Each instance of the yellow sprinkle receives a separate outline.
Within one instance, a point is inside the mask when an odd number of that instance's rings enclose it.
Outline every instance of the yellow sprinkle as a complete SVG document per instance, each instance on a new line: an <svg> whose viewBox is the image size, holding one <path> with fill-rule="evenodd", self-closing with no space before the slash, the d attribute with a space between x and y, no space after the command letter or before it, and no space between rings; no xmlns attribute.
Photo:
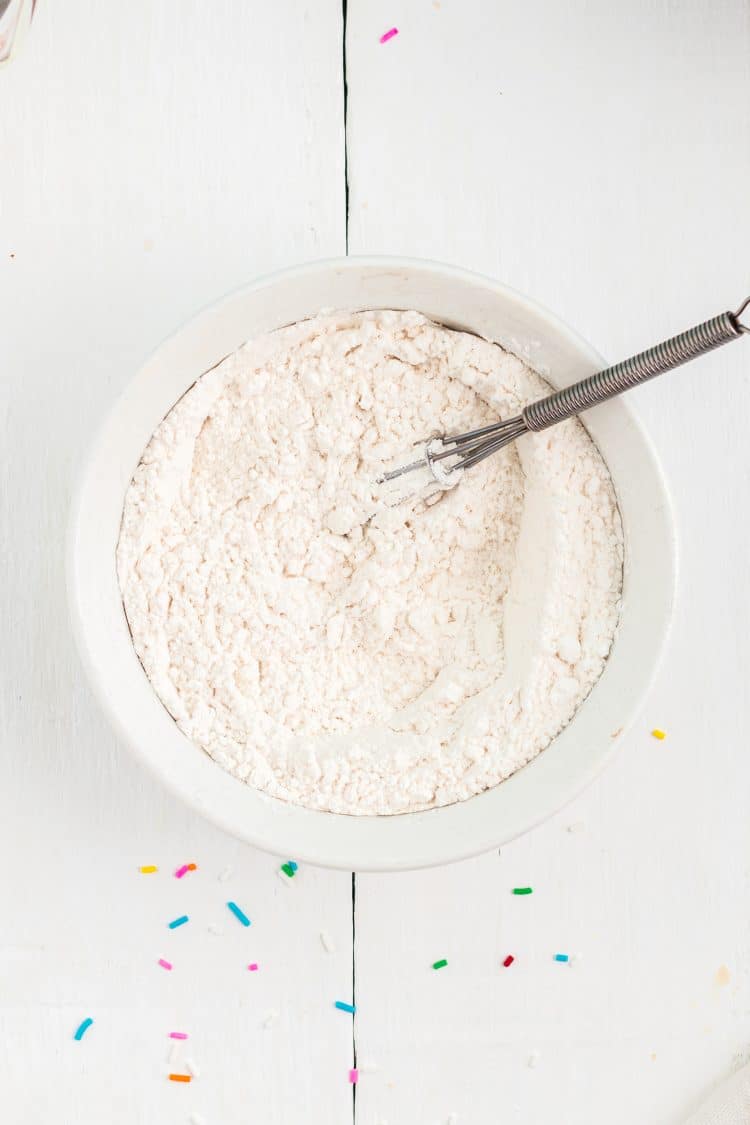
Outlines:
<svg viewBox="0 0 750 1125"><path fill-rule="evenodd" d="M656 728L651 731L652 736L658 740L664 740L666 737L666 733L662 730Z"/></svg>
<svg viewBox="0 0 750 1125"><path fill-rule="evenodd" d="M146 865L139 868L140 872L146 874L154 873L158 871L158 867L154 865Z"/></svg>

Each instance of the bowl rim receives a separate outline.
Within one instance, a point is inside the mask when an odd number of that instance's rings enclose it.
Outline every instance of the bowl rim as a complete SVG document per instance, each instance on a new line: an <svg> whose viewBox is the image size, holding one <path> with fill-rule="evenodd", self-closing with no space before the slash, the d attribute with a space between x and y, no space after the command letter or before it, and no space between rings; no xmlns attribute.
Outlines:
<svg viewBox="0 0 750 1125"><path fill-rule="evenodd" d="M80 463L70 508L66 545L66 581L71 624L81 662L100 706L126 745L171 792L226 832L271 854L292 854L298 860L336 869L367 871L391 871L415 869L461 861L502 845L554 815L592 783L612 760L623 735L639 714L663 659L672 622L678 575L678 554L672 503L651 437L626 400L616 400L641 444L663 519L662 583L668 596L662 604L657 643L650 654L650 667L629 707L621 729L590 760L585 768L555 785L555 797L540 801L537 814L525 816L522 824L461 839L451 829L452 815L506 786L543 756L539 755L499 785L456 804L416 812L382 816L358 816L311 810L272 798L234 778L179 732L180 738L202 756L216 775L209 787L217 794L210 799L134 736L117 707L91 645L80 576L79 534L85 518L86 494L107 429L111 426L139 375L168 351L170 345L207 318L215 317L223 307L269 287L301 277L336 270L370 269L420 272L479 287L511 302L543 322L595 369L607 363L585 339L545 306L503 283L479 273L434 260L388 255L352 255L321 259L267 273L203 306L152 349L103 417ZM357 832L361 825L410 821L415 830L413 849L381 859L367 842L368 831ZM228 810L238 802L231 800L227 782L254 798L246 803L273 807L283 828L270 832L254 825L250 807L242 818ZM306 833L331 822L344 823L363 839L347 842L345 855L335 841L340 832L325 832L326 842L312 842ZM441 818L445 826L441 842L424 847L421 828L426 818ZM220 790L226 799L226 808L221 806ZM162 706L146 679L154 699ZM289 821L287 837L281 838Z"/></svg>

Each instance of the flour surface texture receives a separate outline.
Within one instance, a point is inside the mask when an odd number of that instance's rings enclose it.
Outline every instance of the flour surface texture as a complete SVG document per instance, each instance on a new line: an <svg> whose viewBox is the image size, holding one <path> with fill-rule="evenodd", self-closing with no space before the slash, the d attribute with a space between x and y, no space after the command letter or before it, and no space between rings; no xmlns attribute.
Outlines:
<svg viewBox="0 0 750 1125"><path fill-rule="evenodd" d="M392 814L454 803L494 786L545 749L578 709L604 668L618 620L622 577L622 532L612 484L599 452L577 420L526 437L472 469L449 491L391 506L376 483L383 471L414 457L414 444L436 432L460 432L506 417L549 390L540 375L497 345L435 325L416 312L378 311L320 316L251 341L200 378L155 430L127 492L117 553L118 576L134 646L155 691L182 731L234 776L270 795L312 808L352 814Z"/></svg>

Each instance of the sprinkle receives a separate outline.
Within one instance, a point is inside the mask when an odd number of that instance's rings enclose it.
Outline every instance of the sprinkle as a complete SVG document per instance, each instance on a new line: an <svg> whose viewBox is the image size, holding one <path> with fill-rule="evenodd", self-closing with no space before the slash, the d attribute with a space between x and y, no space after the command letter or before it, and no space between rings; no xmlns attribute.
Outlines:
<svg viewBox="0 0 750 1125"><path fill-rule="evenodd" d="M189 871L194 871L197 869L197 865L194 863L188 863L190 864L185 864L178 868L175 872L175 877L179 879L183 878L185 874Z"/></svg>
<svg viewBox="0 0 750 1125"><path fill-rule="evenodd" d="M205 1120L200 1114L196 1113L192 1113L189 1118L190 1125L206 1125Z"/></svg>
<svg viewBox="0 0 750 1125"><path fill-rule="evenodd" d="M450 1113L446 1121L446 1125L458 1125L458 1115L454 1113Z"/></svg>
<svg viewBox="0 0 750 1125"><path fill-rule="evenodd" d="M339 1010L353 1014L356 1010L355 1005L348 1004L348 1003L336 1000L334 1004L335 1008Z"/></svg>
<svg viewBox="0 0 750 1125"><path fill-rule="evenodd" d="M529 895L533 893L533 889L530 887L517 887L512 889L512 894L520 896L523 895Z"/></svg>
<svg viewBox="0 0 750 1125"><path fill-rule="evenodd" d="M380 36L379 42L383 44L387 42L398 34L398 29L395 27L393 27Z"/></svg>
<svg viewBox="0 0 750 1125"><path fill-rule="evenodd" d="M188 1072L193 1078L197 1078L200 1076L200 1072L194 1061L190 1058L186 1058L184 1064L185 1068Z"/></svg>
<svg viewBox="0 0 750 1125"><path fill-rule="evenodd" d="M207 926L208 932L216 936L223 936L223 929L217 925L212 923Z"/></svg>
<svg viewBox="0 0 750 1125"><path fill-rule="evenodd" d="M658 740L664 740L666 737L666 733L662 730L657 728L650 731L653 737Z"/></svg>
<svg viewBox="0 0 750 1125"><path fill-rule="evenodd" d="M186 915L184 915L179 917L168 923L168 928L175 929L183 925L189 921L189 917Z"/></svg>
<svg viewBox="0 0 750 1125"><path fill-rule="evenodd" d="M442 959L433 963L432 968L436 970L441 968L447 966L448 963L446 959Z"/></svg>
<svg viewBox="0 0 750 1125"><path fill-rule="evenodd" d="M188 1034L181 1032L173 1032L175 1031L169 1033L169 1038L175 1040L188 1040Z"/></svg>
<svg viewBox="0 0 750 1125"><path fill-rule="evenodd" d="M276 871L277 876L286 887L290 887L292 884L292 880L283 869L283 868L277 868Z"/></svg>
<svg viewBox="0 0 750 1125"><path fill-rule="evenodd" d="M349 1082L352 1084L356 1084L358 1080L359 1073L357 1068L353 1068L349 1070Z"/></svg>
<svg viewBox="0 0 750 1125"><path fill-rule="evenodd" d="M287 877L291 878L295 876L296 866L292 867L291 863L285 863L281 866L281 870Z"/></svg>
<svg viewBox="0 0 750 1125"><path fill-rule="evenodd" d="M252 924L250 920L236 903L230 901L227 902L227 906L244 927L248 927Z"/></svg>
<svg viewBox="0 0 750 1125"><path fill-rule="evenodd" d="M567 827L567 831L570 833L576 833L584 829L584 822L579 821L569 824Z"/></svg>
<svg viewBox="0 0 750 1125"><path fill-rule="evenodd" d="M295 873L298 869L298 864L294 861L290 860L289 865L292 869Z"/></svg>
<svg viewBox="0 0 750 1125"><path fill-rule="evenodd" d="M554 960L557 962L565 963L569 962L569 955L562 953L556 953L554 956Z"/></svg>
<svg viewBox="0 0 750 1125"><path fill-rule="evenodd" d="M144 865L139 868L140 872L144 874L149 874L154 873L158 871L158 867L155 865Z"/></svg>
<svg viewBox="0 0 750 1125"><path fill-rule="evenodd" d="M172 1042L167 1061L171 1065L177 1064L181 1051L181 1044L178 1042Z"/></svg>
<svg viewBox="0 0 750 1125"><path fill-rule="evenodd" d="M171 971L173 967L172 964L165 960L160 958L157 963L163 968Z"/></svg>
<svg viewBox="0 0 750 1125"><path fill-rule="evenodd" d="M275 1010L271 1010L265 1015L262 1025L264 1029L270 1029L275 1023L278 1018L278 1014Z"/></svg>
<svg viewBox="0 0 750 1125"><path fill-rule="evenodd" d="M75 1041L80 1041L87 1030L94 1022L92 1018L86 1018L80 1024L75 1032L73 1037Z"/></svg>
<svg viewBox="0 0 750 1125"><path fill-rule="evenodd" d="M571 965L575 963L579 963L583 960L583 955L579 952L570 955L570 961Z"/></svg>
<svg viewBox="0 0 750 1125"><path fill-rule="evenodd" d="M258 970L258 964L256 963L252 963L248 965L248 970L253 972Z"/></svg>
<svg viewBox="0 0 750 1125"><path fill-rule="evenodd" d="M169 1078L170 1081L188 1083L191 1081L191 1076L182 1074L170 1073Z"/></svg>
<svg viewBox="0 0 750 1125"><path fill-rule="evenodd" d="M532 1069L536 1067L538 1062L540 1058L540 1052L537 1050L532 1051L527 1060L527 1066Z"/></svg>
<svg viewBox="0 0 750 1125"><path fill-rule="evenodd" d="M226 866L218 876L218 881L225 882L231 877L233 870L230 866Z"/></svg>
<svg viewBox="0 0 750 1125"><path fill-rule="evenodd" d="M320 931L320 941L325 951L329 953L336 953L336 948L330 935L325 931Z"/></svg>
<svg viewBox="0 0 750 1125"><path fill-rule="evenodd" d="M503 966L508 967L513 964L515 958L510 954L503 960Z"/></svg>

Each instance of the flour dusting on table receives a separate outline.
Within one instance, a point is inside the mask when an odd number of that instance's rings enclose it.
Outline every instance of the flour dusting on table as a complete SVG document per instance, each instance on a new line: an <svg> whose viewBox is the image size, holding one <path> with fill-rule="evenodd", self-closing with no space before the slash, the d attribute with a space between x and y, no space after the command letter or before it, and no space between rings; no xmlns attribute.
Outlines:
<svg viewBox="0 0 750 1125"><path fill-rule="evenodd" d="M396 507L386 504L376 482L383 471L411 457L415 443L435 431L461 432L515 413L549 389L539 375L497 345L435 325L416 312L377 311L322 316L252 340L200 378L156 428L127 492L117 555L119 581L135 649L158 696L184 733L235 776L271 795L308 807L352 814L388 814L423 809L465 799L501 781L539 753L570 720L603 670L618 620L622 573L622 531L611 480L597 450L578 420L527 436L474 468L429 508L419 497Z"/></svg>

